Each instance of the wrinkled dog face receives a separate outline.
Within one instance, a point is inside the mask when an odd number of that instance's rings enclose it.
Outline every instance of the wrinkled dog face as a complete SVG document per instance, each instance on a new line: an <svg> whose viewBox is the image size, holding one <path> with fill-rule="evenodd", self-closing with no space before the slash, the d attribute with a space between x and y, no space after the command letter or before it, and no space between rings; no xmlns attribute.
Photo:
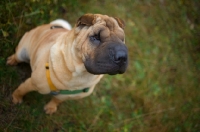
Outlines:
<svg viewBox="0 0 200 132"><path fill-rule="evenodd" d="M124 25L123 21L118 18L115 18L104 15L96 14L95 15L91 14L87 14L81 17L78 19L76 27L77 29L78 35L80 35L80 40L76 40L79 41L79 50L82 54L82 58L87 71L93 74L111 74L111 75L124 73L127 67L128 63L128 51L126 46L125 45L125 37L123 27L124 29Z"/></svg>

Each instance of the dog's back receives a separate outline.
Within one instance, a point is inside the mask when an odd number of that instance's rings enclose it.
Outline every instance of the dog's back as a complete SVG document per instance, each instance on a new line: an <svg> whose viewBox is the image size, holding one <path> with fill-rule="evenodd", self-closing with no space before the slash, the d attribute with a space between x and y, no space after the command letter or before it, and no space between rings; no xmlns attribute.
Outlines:
<svg viewBox="0 0 200 132"><path fill-rule="evenodd" d="M16 54L12 56L9 57L8 60L7 64L12 65L14 65L20 62L25 62L30 63L30 56L37 54L35 51L36 51L47 49L48 50L53 44L55 40L56 42L56 38L62 34L62 32L66 32L66 28L67 30L71 30L71 25L66 21L62 19L58 19L53 21L49 24L47 24L40 26L39 26L33 29L28 32L26 32L20 41L16 49ZM49 51L42 51L44 52L38 52L41 53L45 53ZM47 48L40 48L41 47L42 47L44 46ZM31 61L35 61L33 60L31 60ZM39 48L39 50L37 49ZM14 60L16 61L13 61Z"/></svg>

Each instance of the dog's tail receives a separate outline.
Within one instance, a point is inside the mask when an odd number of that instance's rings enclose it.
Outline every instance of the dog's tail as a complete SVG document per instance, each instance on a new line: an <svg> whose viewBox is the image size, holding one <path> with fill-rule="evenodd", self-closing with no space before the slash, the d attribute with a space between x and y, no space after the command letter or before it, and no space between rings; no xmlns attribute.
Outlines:
<svg viewBox="0 0 200 132"><path fill-rule="evenodd" d="M71 25L66 21L62 19L58 19L53 21L49 24L56 25L62 26L62 27L67 29L70 30L72 29Z"/></svg>

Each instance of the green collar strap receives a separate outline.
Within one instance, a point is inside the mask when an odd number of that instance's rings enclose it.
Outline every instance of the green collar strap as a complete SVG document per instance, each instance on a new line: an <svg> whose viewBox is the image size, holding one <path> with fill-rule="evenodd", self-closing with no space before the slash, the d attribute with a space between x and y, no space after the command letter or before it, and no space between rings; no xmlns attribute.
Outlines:
<svg viewBox="0 0 200 132"><path fill-rule="evenodd" d="M61 94L66 95L71 95L76 94L85 93L89 91L89 88L83 88L85 89L77 90L72 90L74 91L70 90L65 90L55 91L51 91L50 94L55 95Z"/></svg>

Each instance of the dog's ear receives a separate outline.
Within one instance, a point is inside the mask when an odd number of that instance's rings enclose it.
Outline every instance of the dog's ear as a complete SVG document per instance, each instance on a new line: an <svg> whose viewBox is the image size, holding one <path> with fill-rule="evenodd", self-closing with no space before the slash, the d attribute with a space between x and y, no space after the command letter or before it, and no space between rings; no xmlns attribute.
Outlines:
<svg viewBox="0 0 200 132"><path fill-rule="evenodd" d="M115 17L113 18L118 22L119 26L123 29L125 28L125 23L122 19Z"/></svg>
<svg viewBox="0 0 200 132"><path fill-rule="evenodd" d="M83 25L89 26L93 25L95 21L95 15L93 14L86 14L82 16L77 20L76 27L77 25L77 27L81 25L82 25L85 26Z"/></svg>

